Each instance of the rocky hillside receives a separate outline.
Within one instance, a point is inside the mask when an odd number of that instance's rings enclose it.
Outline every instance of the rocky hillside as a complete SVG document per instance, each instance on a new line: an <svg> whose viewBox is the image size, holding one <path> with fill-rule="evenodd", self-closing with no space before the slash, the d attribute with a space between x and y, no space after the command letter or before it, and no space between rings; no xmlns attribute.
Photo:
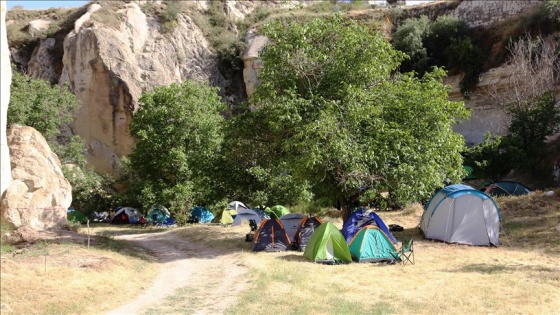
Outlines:
<svg viewBox="0 0 560 315"><path fill-rule="evenodd" d="M233 106L248 97L256 84L256 73L260 67L258 52L266 43L266 38L258 35L258 26L268 19L280 16L291 18L304 18L339 11L348 11L349 15L390 34L389 30L405 18L410 16L450 14L464 19L474 27L487 28L489 24L507 21L539 5L543 1L484 1L440 1L416 7L398 8L373 8L363 3L352 5L342 3L333 7L330 1L190 1L180 2L158 1L94 1L83 7L70 10L57 9L38 11L13 10L8 13L7 20L12 60L21 70L56 84L68 83L82 104L76 113L72 132L81 136L87 144L89 162L99 171L106 173L117 173L120 158L131 152L134 142L129 133L129 126L142 93L155 86L165 85L190 79L209 83L220 88L222 98ZM485 132L504 133L508 120L503 110L497 107L488 96L485 87L498 85L500 89L507 89L508 68L493 65L482 76L479 86L466 101L458 90L460 73L447 79L454 86L450 98L464 101L467 107L472 108L471 118L457 126L457 131L463 134L469 143L481 142Z"/></svg>

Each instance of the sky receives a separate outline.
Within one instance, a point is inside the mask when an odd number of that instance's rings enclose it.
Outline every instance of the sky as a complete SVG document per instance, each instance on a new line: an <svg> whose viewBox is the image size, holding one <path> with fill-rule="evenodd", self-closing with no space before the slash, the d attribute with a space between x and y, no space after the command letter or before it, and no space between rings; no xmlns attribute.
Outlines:
<svg viewBox="0 0 560 315"><path fill-rule="evenodd" d="M59 1L37 0L7 0L6 2L8 11L15 6L20 5L25 9L41 9L56 8L75 7L79 7L87 3L87 0L77 1L71 0Z"/></svg>

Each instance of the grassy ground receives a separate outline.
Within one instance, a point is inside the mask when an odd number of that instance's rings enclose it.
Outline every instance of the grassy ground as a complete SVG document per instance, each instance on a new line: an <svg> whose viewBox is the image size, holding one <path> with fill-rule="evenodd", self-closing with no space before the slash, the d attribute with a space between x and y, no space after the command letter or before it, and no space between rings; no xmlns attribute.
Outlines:
<svg viewBox="0 0 560 315"><path fill-rule="evenodd" d="M86 238L82 236L78 239L39 241L19 249L8 245L2 246L0 300L2 314L97 314L117 307L122 302L114 296L118 291L127 296L136 296L153 278L159 269L156 263L148 254L126 242L113 240L110 236L92 237L88 250Z"/></svg>
<svg viewBox="0 0 560 315"><path fill-rule="evenodd" d="M241 254L240 263L246 267L248 283L225 312L231 314L277 313L282 314L382 314L405 313L423 314L438 313L456 314L479 313L507 314L512 313L555 314L560 306L560 269L558 262L560 255L560 190L556 190L554 196L549 197L540 192L527 196L497 199L502 215L501 246L497 248L456 245L424 240L417 226L422 212L420 204L400 211L378 213L387 224L400 224L405 231L393 233L401 241L413 237L415 241L415 265L360 264L356 263L332 266L316 264L305 260L301 252L253 253L251 243L245 242L245 234L250 231L248 226L224 227L213 225L195 225L178 229L182 236L192 242L206 245L216 251ZM161 230L99 225L93 228L93 233L104 235L96 240L89 250L83 243L39 242L22 250L7 246L3 247L1 271L1 301L3 314L45 314L102 313L117 306L120 302L113 294L125 290L128 297L135 296L148 285L159 268L145 253L124 242L113 240L112 235L151 232L157 233ZM195 297L211 293L218 299L223 292L215 292L217 283L197 281L189 283L165 299L165 313L194 313L201 302ZM325 218L340 227L342 223L341 218ZM146 309L147 314L161 314L160 308ZM225 259L216 254L213 259ZM223 266L227 269L228 262L224 261Z"/></svg>

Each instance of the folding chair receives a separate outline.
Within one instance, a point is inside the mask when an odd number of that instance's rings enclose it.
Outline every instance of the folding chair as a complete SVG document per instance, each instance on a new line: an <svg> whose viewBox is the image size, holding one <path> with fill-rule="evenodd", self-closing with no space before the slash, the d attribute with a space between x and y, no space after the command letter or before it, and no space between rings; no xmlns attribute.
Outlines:
<svg viewBox="0 0 560 315"><path fill-rule="evenodd" d="M413 245L414 239L412 238L406 242L403 242L400 252L400 257L403 265L405 265L407 261L411 263L412 264L414 264L414 254Z"/></svg>
<svg viewBox="0 0 560 315"><path fill-rule="evenodd" d="M401 247L397 252L393 252L392 254L397 261L404 265L408 262L409 262L414 265L414 262L413 237L411 239L407 241L403 241Z"/></svg>

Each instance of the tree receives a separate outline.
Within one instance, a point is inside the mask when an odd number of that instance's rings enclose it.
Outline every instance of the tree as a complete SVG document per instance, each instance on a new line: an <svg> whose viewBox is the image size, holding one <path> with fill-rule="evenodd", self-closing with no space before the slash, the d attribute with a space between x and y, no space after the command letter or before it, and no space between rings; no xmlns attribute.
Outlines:
<svg viewBox="0 0 560 315"><path fill-rule="evenodd" d="M131 134L137 140L135 148L124 164L125 174L124 178L128 183L130 200L145 206L160 204L168 206L176 213L196 203L207 203L213 192L213 181L212 177L223 139L222 127L224 120L220 113L225 108L217 93L217 89L190 81L179 84L175 84L165 87L156 87L153 91L144 93L139 100L140 106L131 123Z"/></svg>
<svg viewBox="0 0 560 315"><path fill-rule="evenodd" d="M109 208L113 193L110 180L101 176L86 166L85 151L83 140L78 135L73 135L69 127L73 120L73 111L79 103L75 95L69 92L67 85L61 86L52 86L46 81L32 78L13 70L13 78L11 88L11 97L8 112L8 125L15 124L30 126L34 128L44 136L53 152L56 153L62 165L62 170L72 187L72 206L87 214L101 208Z"/></svg>
<svg viewBox="0 0 560 315"><path fill-rule="evenodd" d="M79 103L75 95L69 92L67 84L62 87L56 86L51 87L47 81L32 78L13 70L13 77L11 87L11 95L7 120L8 126L14 124L18 124L32 127L38 131L45 137L51 148L58 156L62 163L71 163L85 165L83 142L78 136L73 136L71 132L62 132L61 130L67 129L73 120L73 110L77 107Z"/></svg>
<svg viewBox="0 0 560 315"><path fill-rule="evenodd" d="M257 110L245 113L246 128L253 134L253 146L267 148L261 152L259 163L285 165L287 174L311 183L314 191L337 199L347 216L350 210L348 205L360 192L369 191L378 196L388 190L392 203L402 205L411 201L425 198L446 179L458 181L462 174L462 159L460 153L464 144L463 138L451 129L457 118L467 118L467 112L461 103L449 101L447 97L448 88L441 83L445 72L440 69L428 72L421 79L409 74L395 74L396 70L403 58L381 35L351 20L345 20L337 14L325 19L318 19L302 24L276 21L265 26L264 33L273 42L261 53L264 67L259 74L260 83L251 101Z"/></svg>

